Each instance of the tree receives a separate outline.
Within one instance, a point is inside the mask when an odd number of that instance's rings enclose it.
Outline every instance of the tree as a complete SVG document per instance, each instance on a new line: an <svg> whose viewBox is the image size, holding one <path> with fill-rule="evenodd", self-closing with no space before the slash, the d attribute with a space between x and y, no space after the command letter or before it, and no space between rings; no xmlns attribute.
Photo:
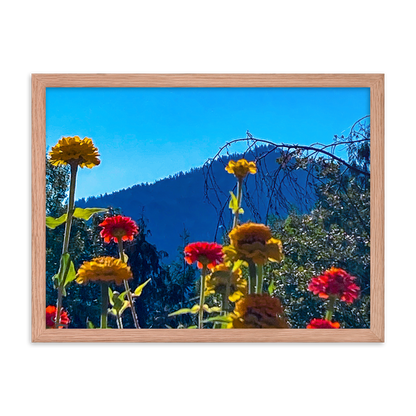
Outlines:
<svg viewBox="0 0 416 416"><path fill-rule="evenodd" d="M357 282L361 289L361 299L352 305L338 304L333 318L344 323L347 328L356 328L369 327L370 323L370 165L370 125L360 125L357 131L352 131L349 137L335 137L335 141L351 143L348 147L348 165L358 168L353 169L335 160L317 159L314 168L314 174L317 180L316 193L318 197L315 207L310 213L301 215L293 211L286 219L272 218L271 223L275 233L282 241L286 258L282 264L270 268L270 279L275 285L275 294L279 296L286 305L289 318L294 327L304 327L313 318L323 317L324 302L312 295L307 289L310 279L333 266L342 268L352 275L357 277ZM359 142L353 141L357 136L361 138Z"/></svg>
<svg viewBox="0 0 416 416"><path fill-rule="evenodd" d="M163 266L159 273L155 278L153 289L151 293L143 299L149 306L148 324L155 328L159 328L189 326L194 324L195 316L183 315L179 317L168 317L168 314L179 309L193 306L198 289L195 285L197 274L195 268L187 264L184 260L183 252L185 247L189 242L189 234L185 227L181 236L182 244L178 248L178 256L172 263Z"/></svg>

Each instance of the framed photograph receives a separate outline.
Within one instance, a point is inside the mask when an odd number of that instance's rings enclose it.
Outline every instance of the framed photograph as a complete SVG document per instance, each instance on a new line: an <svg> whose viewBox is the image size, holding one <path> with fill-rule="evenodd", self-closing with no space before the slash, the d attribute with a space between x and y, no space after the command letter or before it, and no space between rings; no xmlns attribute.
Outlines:
<svg viewBox="0 0 416 416"><path fill-rule="evenodd" d="M384 342L384 74L32 74L32 342Z"/></svg>

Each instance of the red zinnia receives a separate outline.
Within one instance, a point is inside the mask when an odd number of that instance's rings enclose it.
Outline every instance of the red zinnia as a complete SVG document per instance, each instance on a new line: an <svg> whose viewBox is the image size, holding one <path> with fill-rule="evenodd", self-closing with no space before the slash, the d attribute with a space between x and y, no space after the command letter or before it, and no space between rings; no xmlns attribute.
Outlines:
<svg viewBox="0 0 416 416"><path fill-rule="evenodd" d="M324 319L314 319L307 325L307 329L338 329L341 325L337 322L332 322L328 320Z"/></svg>
<svg viewBox="0 0 416 416"><path fill-rule="evenodd" d="M131 218L119 215L115 216L109 217L99 224L103 228L100 233L101 237L103 237L105 242L108 243L113 239L114 241L118 243L120 238L122 241L133 240L134 235L138 233L138 228L135 223Z"/></svg>
<svg viewBox="0 0 416 416"><path fill-rule="evenodd" d="M193 243L187 245L184 250L185 260L190 264L197 262L198 268L203 268L205 266L211 269L222 262L224 256L222 250L222 246L216 243L199 242Z"/></svg>
<svg viewBox="0 0 416 416"><path fill-rule="evenodd" d="M337 297L342 301L349 303L351 303L359 297L360 288L354 283L355 277L350 275L343 269L331 267L331 269L326 271L321 275L313 278L309 284L308 289L310 291L322 298L326 299L331 296Z"/></svg>
<svg viewBox="0 0 416 416"><path fill-rule="evenodd" d="M55 306L49 305L51 306L46 307L46 327L49 328L55 328L56 308L56 306ZM61 308L60 317L60 324L67 326L70 322L67 312L62 309L64 308ZM61 325L59 328L63 328Z"/></svg>

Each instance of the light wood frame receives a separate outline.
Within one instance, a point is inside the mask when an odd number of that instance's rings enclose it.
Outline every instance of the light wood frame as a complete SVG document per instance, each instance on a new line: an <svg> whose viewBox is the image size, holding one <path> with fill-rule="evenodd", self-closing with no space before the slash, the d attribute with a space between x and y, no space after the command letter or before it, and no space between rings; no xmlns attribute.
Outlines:
<svg viewBox="0 0 416 416"><path fill-rule="evenodd" d="M384 74L379 74L32 74L32 342L384 342ZM46 112L46 91L48 87L249 87L257 88L268 87L347 87L370 88L371 102L371 239L370 315L371 329L344 329L340 330L318 329L227 329L205 330L169 329L85 329L47 330L45 321L46 289L46 280L45 184Z"/></svg>

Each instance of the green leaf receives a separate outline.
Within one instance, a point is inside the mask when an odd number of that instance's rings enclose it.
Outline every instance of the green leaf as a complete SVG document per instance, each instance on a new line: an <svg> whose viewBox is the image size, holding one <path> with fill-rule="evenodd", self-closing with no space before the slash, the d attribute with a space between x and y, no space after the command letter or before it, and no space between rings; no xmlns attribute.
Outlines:
<svg viewBox="0 0 416 416"><path fill-rule="evenodd" d="M90 329L95 329L95 327L93 323L87 318L87 327Z"/></svg>
<svg viewBox="0 0 416 416"><path fill-rule="evenodd" d="M195 305L191 308L183 308L168 315L169 317L179 315L186 314L190 313L195 314L199 312L199 305Z"/></svg>
<svg viewBox="0 0 416 416"><path fill-rule="evenodd" d="M206 323L211 322L228 323L232 322L232 318L228 315L224 315L222 316L217 316L209 318L203 321L204 322Z"/></svg>
<svg viewBox="0 0 416 416"><path fill-rule="evenodd" d="M108 291L109 296L109 300L110 304L114 307L109 311L115 315L116 315L117 310L121 315L121 310L126 308L124 298L127 292L127 291L120 293L116 291L113 292L111 288L109 286Z"/></svg>
<svg viewBox="0 0 416 416"><path fill-rule="evenodd" d="M85 220L89 220L93 214L100 212L104 212L108 211L108 209L102 208L84 208L86 209L79 208L75 208L73 215L73 217L80 218ZM66 213L64 214L58 218L48 217L46 217L46 226L51 229L54 229L65 222L67 218L67 214Z"/></svg>
<svg viewBox="0 0 416 416"><path fill-rule="evenodd" d="M180 314L190 313L194 314L198 313L200 308L198 304L196 305L194 305L191 309L187 308L181 309L167 316L179 315ZM204 304L203 308L207 313L220 312L221 310L221 308L219 307L215 307L209 308L207 304Z"/></svg>
<svg viewBox="0 0 416 416"><path fill-rule="evenodd" d="M151 280L151 278L150 277L147 281L137 287L134 292L135 297L139 297L142 293L143 289Z"/></svg>
<svg viewBox="0 0 416 416"><path fill-rule="evenodd" d="M244 212L243 208L239 207L238 200L236 196L234 195L232 191L230 191L231 198L230 200L229 207L232 211L234 215L235 214L237 213L237 210L239 214L244 214Z"/></svg>
<svg viewBox="0 0 416 416"><path fill-rule="evenodd" d="M67 296L66 295L65 287L76 278L76 274L74 265L70 258L69 252L61 256L60 267L58 273L52 277L54 284L55 288L61 287L63 296Z"/></svg>
<svg viewBox="0 0 416 416"><path fill-rule="evenodd" d="M209 308L208 305L205 304L203 307L204 311L206 311L208 313L220 312L221 310L221 308L219 307L215 307Z"/></svg>
<svg viewBox="0 0 416 416"><path fill-rule="evenodd" d="M236 213L238 211L239 207L238 200L237 198L231 190L230 192L231 197L230 199L229 208L233 211L231 212Z"/></svg>
<svg viewBox="0 0 416 416"><path fill-rule="evenodd" d="M234 272L241 267L244 263L244 261L242 260L237 260L233 265L232 272Z"/></svg>
<svg viewBox="0 0 416 416"><path fill-rule="evenodd" d="M65 253L61 256L60 263L60 267L58 273L52 277L54 284L55 288L61 287L63 296L66 296L66 291L64 290L66 286L76 278L76 274L73 262L71 261L69 253Z"/></svg>
<svg viewBox="0 0 416 416"><path fill-rule="evenodd" d="M268 287L268 291L269 295L272 295L276 287L274 280L271 280L271 281Z"/></svg>
<svg viewBox="0 0 416 416"><path fill-rule="evenodd" d="M51 229L54 229L65 222L67 218L67 214L63 214L63 215L57 218L50 217L46 217L46 226Z"/></svg>
<svg viewBox="0 0 416 416"><path fill-rule="evenodd" d="M80 218L80 219L89 220L93 214L100 212L105 212L109 210L105 208L84 208L86 209L79 208L75 208L73 215L73 217Z"/></svg>
<svg viewBox="0 0 416 416"><path fill-rule="evenodd" d="M185 314L192 313L192 309L188 308L183 308L169 314L168 317L170 317Z"/></svg>
<svg viewBox="0 0 416 416"><path fill-rule="evenodd" d="M69 268L68 273L65 280L64 287L65 287L76 278L76 273L74 265L72 261L70 261L70 265Z"/></svg>
<svg viewBox="0 0 416 416"><path fill-rule="evenodd" d="M121 310L123 306L125 301L123 300L118 296L117 296L113 298L114 304L114 309L115 309L119 311Z"/></svg>
<svg viewBox="0 0 416 416"><path fill-rule="evenodd" d="M109 286L108 288L108 295L109 301L112 306L114 306L113 293L112 289Z"/></svg>
<svg viewBox="0 0 416 416"><path fill-rule="evenodd" d="M123 305L119 311L119 315L121 316L125 310L129 307L130 307L130 302L126 300Z"/></svg>
<svg viewBox="0 0 416 416"><path fill-rule="evenodd" d="M192 326L187 327L187 329L195 329L198 327L196 325L192 325Z"/></svg>

